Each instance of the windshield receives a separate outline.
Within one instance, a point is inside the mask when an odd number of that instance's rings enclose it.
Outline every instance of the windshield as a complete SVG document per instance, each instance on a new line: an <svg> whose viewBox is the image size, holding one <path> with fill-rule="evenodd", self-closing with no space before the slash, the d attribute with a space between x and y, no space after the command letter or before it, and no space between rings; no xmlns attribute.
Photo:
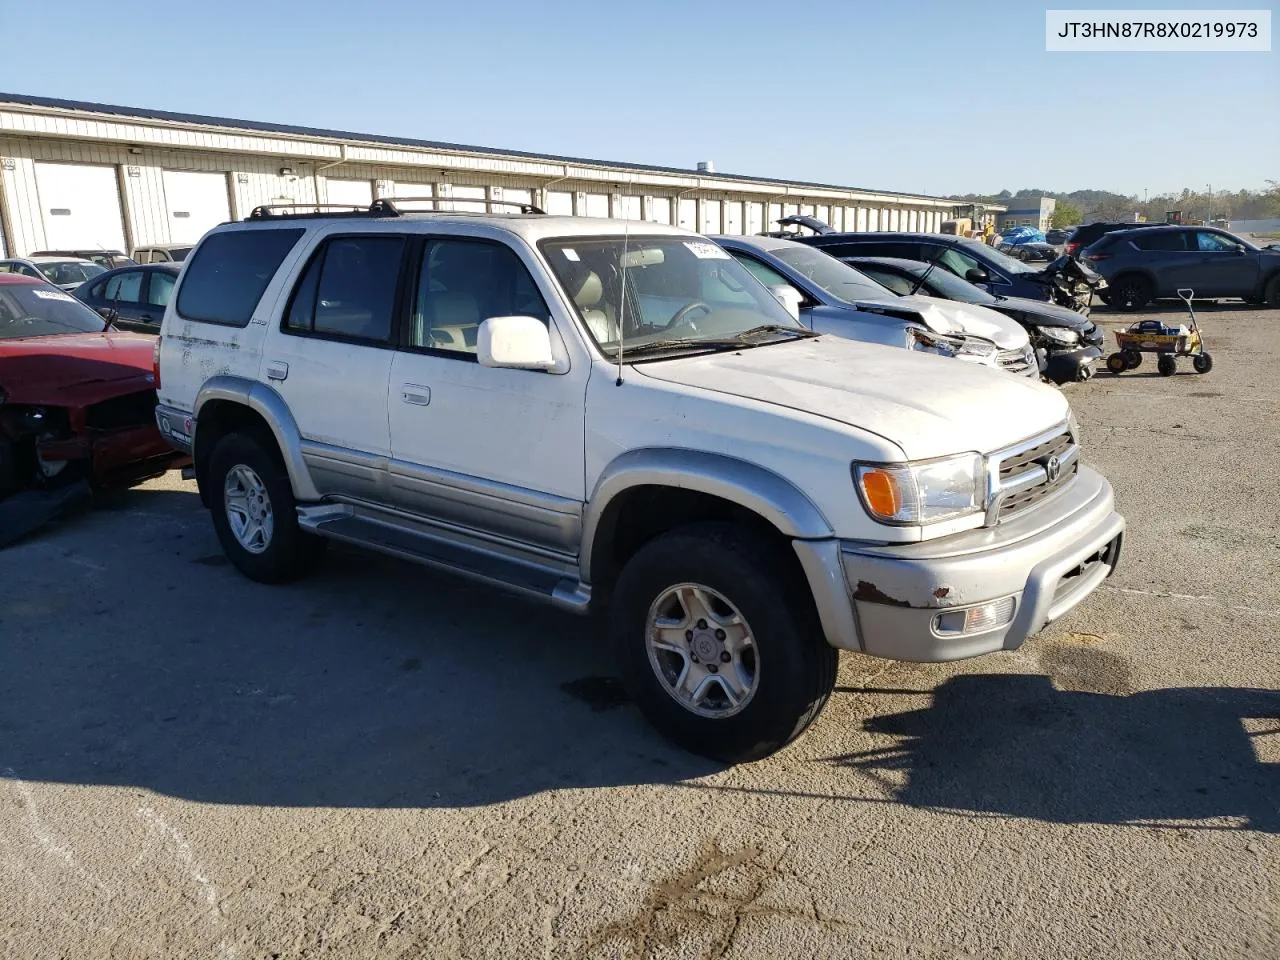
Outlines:
<svg viewBox="0 0 1280 960"><path fill-rule="evenodd" d="M35 264L41 273L52 283L60 285L65 284L81 283L93 277L106 272L105 268L95 263L76 261L56 261Z"/></svg>
<svg viewBox="0 0 1280 960"><path fill-rule="evenodd" d="M891 300L896 295L857 269L817 249L805 246L772 249L769 253L801 274L830 295L845 302L860 300Z"/></svg>
<svg viewBox="0 0 1280 960"><path fill-rule="evenodd" d="M630 350L675 340L694 349L766 326L798 331L804 330L755 278L713 241L685 236L603 236L544 241L541 246L553 272L574 304L588 331L606 356L617 358L620 336L624 359Z"/></svg>
<svg viewBox="0 0 1280 960"><path fill-rule="evenodd" d="M1035 273L1039 271L993 247L974 244L981 247L983 253L998 267L1005 272L1010 274ZM963 250L964 246L959 247Z"/></svg>
<svg viewBox="0 0 1280 960"><path fill-rule="evenodd" d="M998 302L998 298L973 284L956 276L939 265L929 272L922 292L935 291L937 295L947 299L974 304L990 305ZM928 268L924 267L916 270L916 281L923 275Z"/></svg>
<svg viewBox="0 0 1280 960"><path fill-rule="evenodd" d="M35 337L69 333L102 332L106 324L99 315L80 301L60 290L38 283L0 284L0 339Z"/></svg>

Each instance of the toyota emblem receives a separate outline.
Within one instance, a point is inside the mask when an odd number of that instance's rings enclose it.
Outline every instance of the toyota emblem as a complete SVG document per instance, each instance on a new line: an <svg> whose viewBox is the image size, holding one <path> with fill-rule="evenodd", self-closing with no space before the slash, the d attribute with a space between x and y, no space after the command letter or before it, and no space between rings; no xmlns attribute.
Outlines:
<svg viewBox="0 0 1280 960"><path fill-rule="evenodd" d="M1059 479L1061 472L1061 461L1057 455L1051 455L1045 463L1045 469L1048 482L1053 483Z"/></svg>

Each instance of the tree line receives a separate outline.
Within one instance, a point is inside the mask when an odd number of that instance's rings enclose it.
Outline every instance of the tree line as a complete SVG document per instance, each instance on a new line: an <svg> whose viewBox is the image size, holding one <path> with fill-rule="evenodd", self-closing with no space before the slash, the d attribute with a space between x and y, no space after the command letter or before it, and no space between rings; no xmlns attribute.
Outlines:
<svg viewBox="0 0 1280 960"><path fill-rule="evenodd" d="M971 202L1005 204L1015 196L1043 195L1057 199L1053 226L1064 226L1094 220L1127 220L1137 215L1153 222L1164 222L1167 211L1182 211L1184 219L1244 220L1280 218L1280 181L1268 180L1262 190L1213 191L1211 196L1207 186L1200 190L1185 188L1181 191L1155 195L1145 198L1100 190L1080 190L1065 192L1029 188L1016 191L1003 190L991 195L969 194L951 198Z"/></svg>

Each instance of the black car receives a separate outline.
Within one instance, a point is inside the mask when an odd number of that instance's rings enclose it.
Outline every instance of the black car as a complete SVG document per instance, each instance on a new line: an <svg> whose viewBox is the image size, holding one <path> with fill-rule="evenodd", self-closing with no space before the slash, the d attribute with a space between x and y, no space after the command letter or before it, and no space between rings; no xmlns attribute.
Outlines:
<svg viewBox="0 0 1280 960"><path fill-rule="evenodd" d="M163 314L182 264L178 263L159 263L141 266L122 267L103 274L75 289L74 295L95 310L119 329L158 334Z"/></svg>
<svg viewBox="0 0 1280 960"><path fill-rule="evenodd" d="M1045 301L1051 299L1051 289L1042 269L1019 261L979 241L943 234L883 232L851 233L846 232L793 237L796 241L815 246L840 259L855 257L882 257L931 262L935 260L952 273L995 294Z"/></svg>
<svg viewBox="0 0 1280 960"><path fill-rule="evenodd" d="M1046 243L1056 246L1066 243L1073 232L1078 227L1072 226L1063 228L1052 228L1045 233Z"/></svg>
<svg viewBox="0 0 1280 960"><path fill-rule="evenodd" d="M1116 222L1101 221L1076 227L1066 241L1065 252L1071 256L1079 256L1083 249L1094 243L1103 236L1111 232L1159 226L1155 224L1134 222Z"/></svg>
<svg viewBox="0 0 1280 960"><path fill-rule="evenodd" d="M1107 280L1106 302L1119 310L1139 310L1153 299L1176 297L1179 289L1191 288L1196 299L1241 298L1248 302L1280 307L1280 244L1259 248L1228 232L1214 228L1171 225L1108 233L1083 251L1081 258Z"/></svg>
<svg viewBox="0 0 1280 960"><path fill-rule="evenodd" d="M1058 384L1088 379L1092 375L1093 364L1103 356L1104 333L1088 318L1072 310L1054 304L1032 299L996 296L936 266L931 271L928 264L917 261L892 258L855 257L844 260L884 286L902 295L914 293L988 307L1010 317L1026 329L1037 352L1044 360L1044 375Z"/></svg>

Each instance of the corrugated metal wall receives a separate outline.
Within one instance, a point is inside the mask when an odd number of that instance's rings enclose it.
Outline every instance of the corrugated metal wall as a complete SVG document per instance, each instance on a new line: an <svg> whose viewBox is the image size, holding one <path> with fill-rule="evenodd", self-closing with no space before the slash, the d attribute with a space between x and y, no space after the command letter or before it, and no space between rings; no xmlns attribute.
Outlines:
<svg viewBox="0 0 1280 960"><path fill-rule="evenodd" d="M549 160L460 155L355 142L343 146L264 134L192 129L118 118L43 116L8 111L0 103L0 230L11 256L46 247L46 212L40 207L35 162L110 165L118 172L124 236L130 247L171 241L174 210L165 195L165 171L217 172L226 178L231 217L239 220L260 204L329 201L326 178L339 182L333 193L352 203L357 195L427 197L429 202L410 206L483 211L491 200L539 203L550 213L651 220L711 233L752 234L775 228L780 216L804 212L845 230L935 230L953 212L944 201L874 196L875 205L802 195L808 188L821 195L824 189L783 184L787 196L778 196L779 184L725 181L703 184L696 173L587 168Z"/></svg>

